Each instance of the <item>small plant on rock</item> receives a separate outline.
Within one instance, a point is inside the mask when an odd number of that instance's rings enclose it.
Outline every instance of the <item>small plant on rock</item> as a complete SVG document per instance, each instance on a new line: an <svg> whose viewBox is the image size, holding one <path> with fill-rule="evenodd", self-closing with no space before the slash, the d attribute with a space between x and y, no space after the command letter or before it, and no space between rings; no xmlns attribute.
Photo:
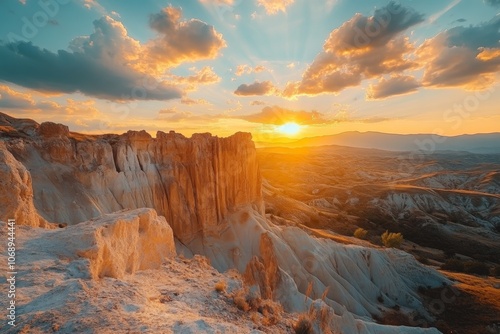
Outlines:
<svg viewBox="0 0 500 334"><path fill-rule="evenodd" d="M403 241L403 235L400 233L394 233L387 231L386 231L381 235L382 241L382 242L385 247L398 248L400 247Z"/></svg>
<svg viewBox="0 0 500 334"><path fill-rule="evenodd" d="M354 237L355 237L359 239L365 239L367 235L368 231L362 228L357 228L354 233Z"/></svg>
<svg viewBox="0 0 500 334"><path fill-rule="evenodd" d="M299 317L299 318L297 322L293 327L294 331L295 334L313 334L313 325L311 320L309 316L305 314L304 314Z"/></svg>
<svg viewBox="0 0 500 334"><path fill-rule="evenodd" d="M216 292L221 293L225 291L227 287L226 282L221 280L222 281L217 282L215 285L215 291L218 291Z"/></svg>

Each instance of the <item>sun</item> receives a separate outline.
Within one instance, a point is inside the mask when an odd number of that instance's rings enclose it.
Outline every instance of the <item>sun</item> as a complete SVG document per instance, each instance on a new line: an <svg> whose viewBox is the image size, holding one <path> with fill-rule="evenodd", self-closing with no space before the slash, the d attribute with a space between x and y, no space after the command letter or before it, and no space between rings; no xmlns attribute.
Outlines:
<svg viewBox="0 0 500 334"><path fill-rule="evenodd" d="M289 122L282 125L277 128L277 131L283 134L290 135L294 135L298 133L301 129L301 127L300 125L293 122Z"/></svg>

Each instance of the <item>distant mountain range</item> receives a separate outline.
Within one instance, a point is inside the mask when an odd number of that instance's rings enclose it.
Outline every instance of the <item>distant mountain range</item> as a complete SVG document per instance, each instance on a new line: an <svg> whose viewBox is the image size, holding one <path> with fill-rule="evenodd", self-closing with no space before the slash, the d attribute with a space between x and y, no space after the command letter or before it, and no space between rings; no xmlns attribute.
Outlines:
<svg viewBox="0 0 500 334"><path fill-rule="evenodd" d="M354 131L333 135L304 138L296 141L275 143L267 142L256 142L257 147L296 147L319 146L333 145L354 147L361 148L370 148L391 151L423 151L426 153L433 153L437 151L465 151L473 153L484 153L482 154L500 153L500 133L462 135L449 137L430 134L413 134L407 135L382 133L376 132L358 132Z"/></svg>

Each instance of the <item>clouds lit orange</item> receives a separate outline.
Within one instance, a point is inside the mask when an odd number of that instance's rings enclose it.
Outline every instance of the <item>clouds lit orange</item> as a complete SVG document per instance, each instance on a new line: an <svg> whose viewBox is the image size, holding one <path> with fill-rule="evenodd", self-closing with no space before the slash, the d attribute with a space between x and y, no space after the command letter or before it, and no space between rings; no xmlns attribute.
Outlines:
<svg viewBox="0 0 500 334"><path fill-rule="evenodd" d="M497 1L404 2L382 1L371 3L354 3L346 1L261 0L249 1L221 0L173 1L161 8L147 0L142 5L110 1L56 2L48 7L37 2L12 0L1 4L3 25L0 29L0 76L1 84L0 109L12 115L67 123L73 131L120 133L123 129L174 130L188 134L207 131L221 135L230 135L235 130L248 131L258 136L268 131L270 125L279 127L294 123L300 131L285 131L275 136L291 134L302 137L333 134L352 130L406 133L436 133L451 135L500 131L500 117L495 106L500 104L499 84L500 54L500 20ZM460 113L454 106L472 104L472 98L481 101L472 112ZM455 127L449 119L461 116L461 126Z"/></svg>

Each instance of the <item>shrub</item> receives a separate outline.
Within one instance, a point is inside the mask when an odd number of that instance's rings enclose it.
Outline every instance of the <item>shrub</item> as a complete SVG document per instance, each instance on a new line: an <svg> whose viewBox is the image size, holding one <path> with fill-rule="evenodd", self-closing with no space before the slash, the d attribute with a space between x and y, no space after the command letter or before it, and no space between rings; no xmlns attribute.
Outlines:
<svg viewBox="0 0 500 334"><path fill-rule="evenodd" d="M464 264L464 271L467 273L473 274L482 275L486 276L489 275L490 270L489 266L483 263L475 261L469 261Z"/></svg>
<svg viewBox="0 0 500 334"><path fill-rule="evenodd" d="M220 293L224 292L225 291L227 286L225 281L221 281L223 280L219 281L219 282L215 284L215 290Z"/></svg>
<svg viewBox="0 0 500 334"><path fill-rule="evenodd" d="M262 322L263 326L269 326L277 324L281 319L281 315L283 311L281 304L268 299L261 301L257 309L263 315Z"/></svg>
<svg viewBox="0 0 500 334"><path fill-rule="evenodd" d="M250 310L250 306L247 301L245 292L243 289L239 289L233 296L233 301L237 307L239 309L246 312Z"/></svg>
<svg viewBox="0 0 500 334"><path fill-rule="evenodd" d="M311 319L306 315L301 315L298 320L296 324L293 326L295 334L313 334L313 327Z"/></svg>
<svg viewBox="0 0 500 334"><path fill-rule="evenodd" d="M500 277L500 266L495 266L492 270L492 275L496 277Z"/></svg>
<svg viewBox="0 0 500 334"><path fill-rule="evenodd" d="M461 272L470 274L485 275L483 276L489 275L490 271L489 266L483 263L475 261L465 261L457 259L449 259L440 267L443 269L457 272Z"/></svg>
<svg viewBox="0 0 500 334"><path fill-rule="evenodd" d="M461 272L465 271L464 270L464 261L460 261L462 260L451 258L453 259L448 259L441 267L441 269L452 271Z"/></svg>
<svg viewBox="0 0 500 334"><path fill-rule="evenodd" d="M362 228L357 228L354 233L354 237L355 237L359 239L365 239L367 235L368 231Z"/></svg>
<svg viewBox="0 0 500 334"><path fill-rule="evenodd" d="M398 248L400 247L403 241L403 237L401 233L394 233L387 231L381 235L382 241L385 247Z"/></svg>

